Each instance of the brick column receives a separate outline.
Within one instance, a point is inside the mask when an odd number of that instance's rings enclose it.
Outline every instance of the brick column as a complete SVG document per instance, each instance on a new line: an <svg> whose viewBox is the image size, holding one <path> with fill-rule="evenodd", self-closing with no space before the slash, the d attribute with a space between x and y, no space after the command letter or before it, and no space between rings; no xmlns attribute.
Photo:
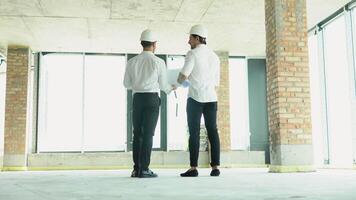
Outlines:
<svg viewBox="0 0 356 200"><path fill-rule="evenodd" d="M219 57L221 65L219 66L221 67L220 72L220 85L218 91L218 113L217 120L221 146L221 151L229 151L231 150L230 127L230 121L229 88L229 57L228 52L216 52Z"/></svg>
<svg viewBox="0 0 356 200"><path fill-rule="evenodd" d="M6 87L5 113L4 152L4 170L25 170L27 165L26 150L26 127L27 105L27 95L28 79L30 60L30 49L26 47L9 46L7 56L7 64Z"/></svg>
<svg viewBox="0 0 356 200"><path fill-rule="evenodd" d="M309 75L307 39L306 0L265 0L265 9L267 65L267 90L268 110L270 138L270 151L271 159L270 172L284 172L313 171L313 157L310 108Z"/></svg>

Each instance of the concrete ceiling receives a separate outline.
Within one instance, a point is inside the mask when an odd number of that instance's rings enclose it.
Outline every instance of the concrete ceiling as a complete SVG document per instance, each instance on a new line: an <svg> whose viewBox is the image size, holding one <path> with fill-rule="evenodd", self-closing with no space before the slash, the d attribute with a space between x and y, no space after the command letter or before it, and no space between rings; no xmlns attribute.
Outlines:
<svg viewBox="0 0 356 200"><path fill-rule="evenodd" d="M206 25L209 30L208 44L215 50L229 51L231 55L256 56L265 56L265 48L264 0L0 0L0 45L28 45L35 51L94 52L117 53L133 53L140 52L139 37L142 30L150 28L156 31L159 39L157 53L178 54L185 54L189 47L187 43L189 28L193 25L199 23ZM311 27L346 4L350 0L307 0L308 22L308 27Z"/></svg>

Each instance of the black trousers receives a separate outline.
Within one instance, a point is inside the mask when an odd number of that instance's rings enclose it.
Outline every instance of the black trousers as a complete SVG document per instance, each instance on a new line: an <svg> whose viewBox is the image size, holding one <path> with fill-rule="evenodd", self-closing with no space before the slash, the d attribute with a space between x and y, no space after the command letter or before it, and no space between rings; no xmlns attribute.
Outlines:
<svg viewBox="0 0 356 200"><path fill-rule="evenodd" d="M191 98L188 98L187 103L187 118L190 136L189 137L190 164L193 168L198 166L198 162L200 141L200 125L201 117L203 114L204 118L205 124L207 131L211 149L211 161L210 166L216 166L220 165L220 142L217 127L217 102L200 103Z"/></svg>
<svg viewBox="0 0 356 200"><path fill-rule="evenodd" d="M160 97L159 99L158 93L135 93L133 99L133 154L134 168L136 171L143 170L147 170L150 163L150 159L152 148L153 141L153 137L157 123L159 115Z"/></svg>

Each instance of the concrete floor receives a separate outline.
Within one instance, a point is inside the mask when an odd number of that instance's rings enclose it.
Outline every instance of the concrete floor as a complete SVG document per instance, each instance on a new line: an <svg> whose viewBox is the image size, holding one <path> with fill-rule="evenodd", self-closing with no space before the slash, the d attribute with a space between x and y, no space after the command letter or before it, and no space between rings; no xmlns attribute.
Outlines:
<svg viewBox="0 0 356 200"><path fill-rule="evenodd" d="M128 200L134 199L177 200L214 200L243 199L260 200L304 199L316 200L320 199L351 200L356 200L356 170L320 170L314 173L294 173L284 174L268 173L266 168L258 169L221 169L222 175L219 177L209 177L210 169L199 169L200 176L196 178L182 178L177 175L184 170L180 169L152 169L159 174L159 178L149 179L129 178L130 170L94 171L47 171L41 172L37 171L19 172L0 172L0 200L117 200L121 199Z"/></svg>

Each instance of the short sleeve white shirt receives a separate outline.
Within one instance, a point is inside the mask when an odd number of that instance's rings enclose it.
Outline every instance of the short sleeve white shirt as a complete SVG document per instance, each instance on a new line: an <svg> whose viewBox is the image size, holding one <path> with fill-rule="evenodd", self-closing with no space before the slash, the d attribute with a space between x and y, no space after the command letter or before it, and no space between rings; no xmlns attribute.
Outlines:
<svg viewBox="0 0 356 200"><path fill-rule="evenodd" d="M216 53L209 48L205 44L200 44L195 48L189 51L186 56L184 65L181 71L183 75L187 76L190 83L189 89L188 96L199 102L217 102L217 96L216 92L215 87L219 86L220 78L220 61Z"/></svg>

